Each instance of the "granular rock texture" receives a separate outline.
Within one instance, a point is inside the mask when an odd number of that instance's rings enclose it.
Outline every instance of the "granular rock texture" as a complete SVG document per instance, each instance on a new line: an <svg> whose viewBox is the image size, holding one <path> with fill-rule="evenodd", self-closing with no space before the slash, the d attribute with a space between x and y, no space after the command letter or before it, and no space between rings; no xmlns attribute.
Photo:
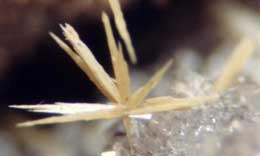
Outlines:
<svg viewBox="0 0 260 156"><path fill-rule="evenodd" d="M138 130L133 137L134 143L134 155L139 156L191 156L205 154L202 156L229 155L234 155L240 153L241 156L248 156L248 154L259 152L256 147L260 147L259 136L256 130L254 134L250 133L250 129L246 129L248 125L257 127L259 115L259 108L258 103L260 96L259 88L253 82L245 81L226 91L217 101L206 104L198 108L195 108L191 110L155 114L150 121L140 120L136 120L136 126ZM190 92L185 96L191 96L191 91L195 94L200 93L206 95L208 91L197 85L199 85L198 81L199 77L193 76L193 79L186 86ZM128 153L123 144L117 143L114 148L122 155ZM201 82L200 86L211 85L207 82L199 81ZM255 138L250 141L249 138ZM239 138L240 132L242 136ZM246 143L246 147L242 145ZM184 96L183 91L181 96Z"/></svg>

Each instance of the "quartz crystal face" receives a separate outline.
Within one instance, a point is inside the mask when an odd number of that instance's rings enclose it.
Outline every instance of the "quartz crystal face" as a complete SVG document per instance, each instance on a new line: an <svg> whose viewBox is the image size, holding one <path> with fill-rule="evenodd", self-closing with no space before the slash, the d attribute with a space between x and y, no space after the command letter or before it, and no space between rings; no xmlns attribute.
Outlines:
<svg viewBox="0 0 260 156"><path fill-rule="evenodd" d="M250 81L244 80L228 90L216 101L191 110L177 111L154 114L152 120L136 120L136 132L133 137L134 156L144 156L148 155L157 156L192 156L205 154L205 156L226 155L223 150L232 152L231 148L239 148L239 142L245 142L250 140L244 138L246 137L247 133L240 139L238 136L244 125L252 124L256 126L259 116L259 109L258 102L260 99L260 93L257 85ZM185 78L180 90L176 89L173 94L187 97L199 95L207 95L210 91L209 89L211 84L200 76L193 73L193 79L186 79L190 81L188 84ZM127 150L123 144L117 143L115 149L120 151L122 155L127 155ZM257 138L257 133L252 134L248 133L250 138ZM249 147L245 150L255 150ZM260 146L259 139L257 143L257 146ZM245 152L248 153L253 153L253 151ZM188 91L185 93L184 89ZM231 140L238 140L236 141L229 141Z"/></svg>

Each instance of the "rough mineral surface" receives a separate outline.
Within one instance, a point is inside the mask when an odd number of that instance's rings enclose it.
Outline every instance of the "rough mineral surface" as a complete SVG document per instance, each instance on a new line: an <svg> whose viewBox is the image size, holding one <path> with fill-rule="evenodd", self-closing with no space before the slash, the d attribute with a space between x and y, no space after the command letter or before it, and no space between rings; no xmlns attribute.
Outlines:
<svg viewBox="0 0 260 156"><path fill-rule="evenodd" d="M260 91L254 83L240 79L241 82L221 95L221 98L214 102L206 104L198 108L186 111L175 111L168 113L163 113L155 114L150 121L140 120L135 121L138 128L138 130L133 137L134 156L193 156L197 155L210 156L215 156L219 155L230 156L236 155L243 156L256 155L260 153L260 137L257 129L260 129L260 122L258 122L259 114L259 108L258 103L260 96ZM189 82L179 87L175 90L175 95L185 96L189 97L195 95L206 95L210 92L209 89L211 88L209 83L199 76L193 75ZM115 145L115 149L122 155L130 154L126 147L124 149L124 144L119 142ZM180 88L186 89L186 95Z"/></svg>

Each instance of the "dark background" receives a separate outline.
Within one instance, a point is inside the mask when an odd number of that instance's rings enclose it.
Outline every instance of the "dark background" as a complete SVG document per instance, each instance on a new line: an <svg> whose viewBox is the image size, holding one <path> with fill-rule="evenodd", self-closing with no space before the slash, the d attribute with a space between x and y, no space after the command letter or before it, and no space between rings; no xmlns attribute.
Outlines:
<svg viewBox="0 0 260 156"><path fill-rule="evenodd" d="M10 104L29 104L52 103L56 101L73 102L92 102L97 100L97 98L102 96L79 68L74 63L56 44L48 35L48 31L52 31L61 36L62 34L58 24L67 22L73 25L79 33L81 37L87 44L101 63L111 74L111 68L105 36L100 18L101 13L99 9L92 9L97 13L88 13L88 9L84 11L75 12L71 16L62 16L62 11L58 12L51 11L58 5L66 5L61 1L57 1L57 4L41 7L40 4L28 3L23 4L13 1L13 3L6 1L2 1L2 12L7 9L10 14L5 13L7 17L12 13L16 18L10 20L11 24L4 24L9 27L0 26L3 35L8 37L8 44L0 43L4 50L0 51L3 57L1 65L5 67L1 73L0 92L1 114L4 118L4 114L8 112L14 112L6 107ZM130 3L123 3L125 17L137 52L139 63L133 68L142 68L151 64L162 56L164 56L165 47L171 46L173 48L181 44L192 44L203 52L208 48L199 44L207 42L215 42L216 38L211 39L200 37L200 42L194 42L197 34L208 27L212 23L207 11L208 2L203 0L197 1L185 1L181 0L169 1L165 0L161 1L152 0L150 1L134 1ZM6 21L0 19L2 23ZM19 15L24 13L24 16ZM28 15L32 16L29 19Z"/></svg>

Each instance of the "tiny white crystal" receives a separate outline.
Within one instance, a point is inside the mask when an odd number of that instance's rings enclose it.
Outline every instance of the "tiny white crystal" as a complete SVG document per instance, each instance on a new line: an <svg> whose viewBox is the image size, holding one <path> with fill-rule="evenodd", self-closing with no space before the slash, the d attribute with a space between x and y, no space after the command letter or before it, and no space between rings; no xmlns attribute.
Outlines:
<svg viewBox="0 0 260 156"><path fill-rule="evenodd" d="M107 152L102 152L101 156L116 156L116 152L114 151L105 151Z"/></svg>
<svg viewBox="0 0 260 156"><path fill-rule="evenodd" d="M131 115L128 117L139 119L150 120L152 118L152 114L143 114L141 115Z"/></svg>

